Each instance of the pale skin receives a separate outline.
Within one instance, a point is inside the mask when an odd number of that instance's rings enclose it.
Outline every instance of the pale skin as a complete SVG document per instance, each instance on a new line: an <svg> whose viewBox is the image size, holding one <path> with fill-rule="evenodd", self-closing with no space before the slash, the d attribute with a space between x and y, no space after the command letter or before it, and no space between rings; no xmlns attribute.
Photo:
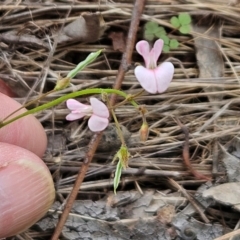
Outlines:
<svg viewBox="0 0 240 240"><path fill-rule="evenodd" d="M46 149L47 139L44 129L37 119L33 115L29 115L16 121L0 129L0 142L3 142L19 146L28 150L36 154L37 156L42 157ZM13 99L1 93L0 94L0 120L4 118L17 109L21 107L21 105ZM27 110L23 109L14 115L15 116ZM8 154L12 154L11 150Z"/></svg>
<svg viewBox="0 0 240 240"><path fill-rule="evenodd" d="M29 115L10 124L0 129L0 209L0 238L14 235L27 229L43 215L51 205L55 197L54 188L51 175L47 167L41 159L46 149L47 139L44 129L37 119L33 115ZM21 105L13 99L1 93L0 94L0 119L2 119L15 110L21 107ZM40 209L35 209L36 204ZM22 108L21 112L27 111ZM29 220L23 221L24 217Z"/></svg>

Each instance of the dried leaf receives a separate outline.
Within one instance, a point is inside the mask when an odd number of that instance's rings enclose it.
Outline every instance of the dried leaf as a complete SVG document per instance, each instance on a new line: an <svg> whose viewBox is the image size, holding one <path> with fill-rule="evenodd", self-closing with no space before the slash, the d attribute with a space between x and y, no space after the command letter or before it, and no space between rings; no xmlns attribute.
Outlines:
<svg viewBox="0 0 240 240"><path fill-rule="evenodd" d="M64 27L63 31L59 37L58 41L59 45L65 42L94 42L98 40L106 29L104 20L103 20L102 16L98 13L83 13L80 17L71 23Z"/></svg>
<svg viewBox="0 0 240 240"><path fill-rule="evenodd" d="M197 53L196 56L199 69L199 78L211 78L213 77L217 79L217 78L223 76L224 66L224 62L218 45L215 39L219 39L221 35L221 27L218 21L212 23L209 17L203 20L199 23L192 26L194 32L202 34L202 38L196 33L194 40ZM220 101L224 97L219 94L216 96L209 96L209 101ZM211 87L211 86L204 89L206 92L217 91L222 90L218 87Z"/></svg>
<svg viewBox="0 0 240 240"><path fill-rule="evenodd" d="M220 37L220 25L216 23L217 24L213 24L209 25L209 24L204 25L204 23L201 25L197 25L197 24L192 27L195 33L196 32L202 34L204 34L203 37L199 37L197 34L194 39L195 45L197 52L197 57L199 69L199 77L202 78L220 77L223 76L224 64L221 53L219 50L219 48L214 39L219 39Z"/></svg>
<svg viewBox="0 0 240 240"><path fill-rule="evenodd" d="M113 50L114 49L116 51L124 52L126 46L124 45L126 44L125 41L125 37L123 32L112 32L107 36L112 39Z"/></svg>

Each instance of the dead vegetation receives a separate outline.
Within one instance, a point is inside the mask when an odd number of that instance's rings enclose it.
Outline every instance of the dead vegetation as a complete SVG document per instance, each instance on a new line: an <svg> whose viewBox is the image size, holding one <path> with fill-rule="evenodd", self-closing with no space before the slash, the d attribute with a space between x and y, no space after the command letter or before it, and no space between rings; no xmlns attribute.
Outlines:
<svg viewBox="0 0 240 240"><path fill-rule="evenodd" d="M180 43L180 48L161 55L160 62L170 59L175 65L174 78L169 89L161 95L152 95L145 93L137 98L138 103L146 105L148 112L146 116L150 129L149 140L143 144L138 140L138 131L141 125L141 117L131 105L125 105L116 109L116 114L120 123L124 126L123 131L132 155L128 169L124 170L118 196L113 196L112 189L113 177L115 166L110 163L120 144L112 125L105 133L79 192L75 206L63 231L62 239L99 239L93 230L84 230L77 227L82 224L87 227L92 223L96 231L102 231L102 239L138 239L215 239L238 227L239 213L234 210L198 199L200 193L197 187L205 187L206 179L196 177L183 160L183 147L186 142L186 137L179 122L189 130L189 154L192 169L200 174L211 178L213 184L229 182L229 172L224 157L226 153L239 152L239 101L240 43L239 39L240 17L240 9L237 5L231 6L225 1L169 0L161 1L147 0L140 24L137 39L142 39L142 26L147 21L154 21L167 28ZM133 8L133 2L125 0L111 1L101 0L84 2L54 1L35 2L25 1L14 4L7 1L1 5L0 62L0 78L8 82L18 95L17 101L24 103L37 97L53 88L59 76L63 77L91 52L104 48L104 53L92 64L81 72L73 79L69 88L50 95L39 102L41 104L73 91L92 87L108 88L113 86L119 67L122 53L113 49L110 35L114 32L121 32L123 36L127 36ZM56 184L57 196L55 206L49 210L49 216L32 229L13 239L49 239L68 195L71 190L85 154L87 145L93 134L87 130L86 121L69 123L64 119L68 111L64 103L52 109L48 109L36 115L44 126L49 138L49 144L44 160L51 171ZM182 35L172 29L168 19L180 12L187 12L194 18L191 35ZM141 89L133 74L134 64L143 60L134 52L131 66L126 74L121 88L132 95L138 93ZM175 211L165 215L172 216L169 220L162 220L158 213L165 205L174 205ZM76 20L78 21L70 32L62 27ZM81 12L90 12L91 19L86 13L79 21ZM192 212L188 212L185 207L189 202ZM186 230L187 226L191 229L191 237ZM68 42L64 41L64 34L68 37ZM56 47L56 38L60 41ZM232 181L239 182L237 177ZM237 163L234 168L239 168ZM93 206L96 210L94 215Z"/></svg>

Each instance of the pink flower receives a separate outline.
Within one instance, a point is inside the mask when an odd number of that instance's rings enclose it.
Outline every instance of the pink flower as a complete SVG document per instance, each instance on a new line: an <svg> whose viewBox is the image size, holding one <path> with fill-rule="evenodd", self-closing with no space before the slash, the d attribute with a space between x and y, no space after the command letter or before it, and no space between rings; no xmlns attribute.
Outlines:
<svg viewBox="0 0 240 240"><path fill-rule="evenodd" d="M157 65L157 61L161 53L164 44L163 40L160 39L155 42L153 47L151 50L148 42L143 40L138 42L136 45L136 49L139 54L143 57L145 62L146 68L142 66L137 66L135 69L135 75L137 79L143 88L148 92L153 94L157 93L161 93L167 90L173 77L174 71L174 65L170 62L165 62L158 66Z"/></svg>
<svg viewBox="0 0 240 240"><path fill-rule="evenodd" d="M71 113L66 116L67 120L71 121L82 118L85 116L89 116L90 118L88 122L89 129L94 132L102 131L103 130L108 126L109 122L108 117L109 119L109 113L108 109L104 103L93 97L91 97L90 100L91 105L89 105L83 104L73 99L69 99L66 103L69 110L71 110Z"/></svg>

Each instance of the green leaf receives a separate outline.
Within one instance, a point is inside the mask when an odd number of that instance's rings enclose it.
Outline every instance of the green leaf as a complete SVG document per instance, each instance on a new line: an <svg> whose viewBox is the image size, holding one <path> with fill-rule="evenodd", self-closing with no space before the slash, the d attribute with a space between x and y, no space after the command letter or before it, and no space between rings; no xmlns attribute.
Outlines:
<svg viewBox="0 0 240 240"><path fill-rule="evenodd" d="M156 37L160 39L162 39L167 35L163 33L163 34L158 33L154 35L156 36Z"/></svg>
<svg viewBox="0 0 240 240"><path fill-rule="evenodd" d="M181 26L179 29L179 30L182 34L186 34L190 33L191 29L190 25L183 25L185 26Z"/></svg>
<svg viewBox="0 0 240 240"><path fill-rule="evenodd" d="M155 22L147 22L144 27L145 29L146 30L147 30L152 33L155 33L156 32L159 25Z"/></svg>
<svg viewBox="0 0 240 240"><path fill-rule="evenodd" d="M114 192L116 195L116 189L117 189L120 182L120 180L122 169L122 165L120 160L119 159L116 169L114 179Z"/></svg>
<svg viewBox="0 0 240 240"><path fill-rule="evenodd" d="M102 50L99 50L99 51L91 53L90 53L86 59L78 64L75 69L71 70L66 77L71 79L76 76L78 72L82 70L88 65L94 61L95 61L97 57L101 54Z"/></svg>
<svg viewBox="0 0 240 240"><path fill-rule="evenodd" d="M147 29L144 31L144 33L149 34L153 34L151 30Z"/></svg>
<svg viewBox="0 0 240 240"><path fill-rule="evenodd" d="M175 16L173 16L170 20L170 22L174 28L179 28L180 27L180 23L178 18Z"/></svg>
<svg viewBox="0 0 240 240"><path fill-rule="evenodd" d="M187 25L191 23L191 16L187 13L180 13L178 17L179 21L181 25Z"/></svg>
<svg viewBox="0 0 240 240"><path fill-rule="evenodd" d="M144 36L143 36L145 40L152 41L155 37L155 35L151 32L149 30L145 30L144 32Z"/></svg>
<svg viewBox="0 0 240 240"><path fill-rule="evenodd" d="M144 39L148 41L153 41L155 37L155 35L153 34L144 34Z"/></svg>
<svg viewBox="0 0 240 240"><path fill-rule="evenodd" d="M170 40L168 36L166 35L162 35L161 38L163 40L165 45L168 45Z"/></svg>
<svg viewBox="0 0 240 240"><path fill-rule="evenodd" d="M161 34L166 35L166 31L164 27L160 26L155 30L157 30L155 34Z"/></svg>
<svg viewBox="0 0 240 240"><path fill-rule="evenodd" d="M165 31L164 27L158 27L158 30L155 34L155 36L158 38L160 38L164 35L166 35L166 29Z"/></svg>
<svg viewBox="0 0 240 240"><path fill-rule="evenodd" d="M168 45L164 45L163 48L163 52L167 53L168 51L169 53L170 49Z"/></svg>
<svg viewBox="0 0 240 240"><path fill-rule="evenodd" d="M170 49L174 49L178 48L179 44L179 42L175 39L171 39L169 45Z"/></svg>

